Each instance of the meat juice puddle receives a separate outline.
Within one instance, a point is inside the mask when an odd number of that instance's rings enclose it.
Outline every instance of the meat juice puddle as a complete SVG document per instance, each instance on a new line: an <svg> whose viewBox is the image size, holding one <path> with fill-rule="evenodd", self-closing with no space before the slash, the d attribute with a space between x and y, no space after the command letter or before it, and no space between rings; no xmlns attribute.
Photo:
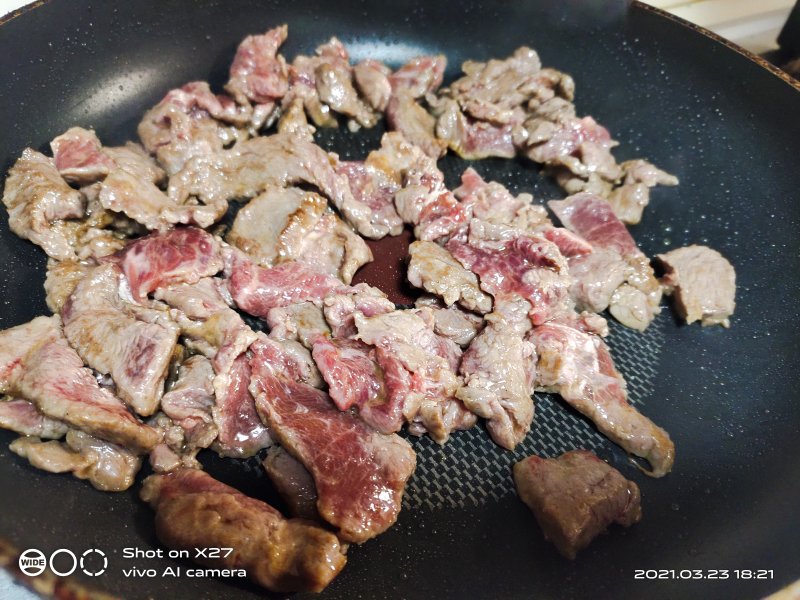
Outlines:
<svg viewBox="0 0 800 600"><path fill-rule="evenodd" d="M389 300L400 306L411 306L419 295L419 291L411 287L406 278L406 273L408 249L413 240L413 233L407 226L399 236L387 236L380 240L365 240L373 255L374 260L360 268L353 278L352 284L366 283L379 289L388 295Z"/></svg>

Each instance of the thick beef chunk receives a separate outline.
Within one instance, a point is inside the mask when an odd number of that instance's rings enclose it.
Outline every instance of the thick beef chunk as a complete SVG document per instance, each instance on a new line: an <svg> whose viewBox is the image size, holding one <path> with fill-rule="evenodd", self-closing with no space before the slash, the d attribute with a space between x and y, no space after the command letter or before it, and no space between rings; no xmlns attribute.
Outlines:
<svg viewBox="0 0 800 600"><path fill-rule="evenodd" d="M251 580L274 592L321 591L335 578L346 562L344 550L335 535L305 521L285 518L275 509L263 502L248 497L234 489L215 480L205 472L193 469L181 469L164 475L154 475L146 479L141 490L141 497L152 506L156 513L156 532L162 543L171 548L193 550L198 547L229 547L235 550L228 556L197 561L214 568L245 569Z"/></svg>
<svg viewBox="0 0 800 600"><path fill-rule="evenodd" d="M566 453L555 459L545 459L535 456L531 456L515 464L513 470L516 487L520 498L530 507L545 535L565 557L572 559L596 537L614 523L628 527L641 519L640 495L638 486L625 478L616 470L587 450L575 450Z"/></svg>
<svg viewBox="0 0 800 600"><path fill-rule="evenodd" d="M729 317L733 314L735 307L735 272L733 266L719 252L704 246L693 245L675 250L656 256L667 271L661 281L674 298L675 306L680 315L688 324L699 320L703 326L718 324L729 328Z"/></svg>

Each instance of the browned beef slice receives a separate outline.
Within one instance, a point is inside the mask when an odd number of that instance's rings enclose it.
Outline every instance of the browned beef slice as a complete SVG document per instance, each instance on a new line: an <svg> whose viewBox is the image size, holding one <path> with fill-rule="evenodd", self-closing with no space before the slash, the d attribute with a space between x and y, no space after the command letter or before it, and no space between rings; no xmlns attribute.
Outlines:
<svg viewBox="0 0 800 600"><path fill-rule="evenodd" d="M197 560L207 566L246 570L249 578L268 589L277 592L322 591L342 569L346 561L344 550L335 535L305 521L285 518L270 505L246 496L234 489L217 481L205 472L194 469L180 469L166 474L149 476L143 484L140 496L156 510L156 531L160 540L170 548L191 550L209 547L234 548L229 556Z"/></svg>

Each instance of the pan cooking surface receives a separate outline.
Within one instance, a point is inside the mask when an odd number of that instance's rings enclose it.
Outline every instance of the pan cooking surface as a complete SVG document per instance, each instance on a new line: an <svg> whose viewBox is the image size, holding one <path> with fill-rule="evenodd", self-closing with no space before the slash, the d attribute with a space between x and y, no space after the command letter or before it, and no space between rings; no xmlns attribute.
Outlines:
<svg viewBox="0 0 800 600"><path fill-rule="evenodd" d="M647 255L693 243L708 244L727 256L737 269L737 310L730 330L678 325L667 308L643 336L614 326L610 346L638 408L670 432L678 452L673 473L656 481L639 473L624 454L554 396L537 395L537 416L531 433L515 455L499 450L480 427L454 436L443 449L425 438L413 442L420 458L398 524L379 538L350 550L348 565L323 598L677 598L758 598L800 577L800 460L800 342L798 330L800 190L800 92L749 59L700 34L637 5L618 2L433 3L421 1L328 3L248 0L189 2L52 0L0 26L2 169L4 174L27 145L44 151L50 139L73 125L92 126L109 146L134 137L139 117L169 89L194 79L206 79L219 88L240 38L286 21L290 38L281 51L289 58L337 35L357 59L372 57L396 64L419 53L446 53L452 78L463 60L506 56L523 43L538 49L543 63L574 75L578 113L592 115L618 138L617 160L643 156L682 179L678 188L656 188L642 223L631 230ZM84 582L130 598L263 598L261 590L237 580L124 577L122 569L189 565L168 559L124 560L123 547L156 548L151 511L136 498L138 486L122 494L103 494L70 477L40 473L6 449L14 435L0 431L0 536L22 549L100 549L110 557L107 573ZM641 486L644 517L639 525L601 537L572 563L561 558L543 538L530 511L514 496L509 467L520 456L535 452L550 456L577 446L591 447ZM8 327L46 313L42 284L46 259L40 250L17 238L3 224L0 236L1 327ZM542 201L562 193L530 163L488 159L472 164L481 174ZM277 502L256 462L206 459L210 473L252 495ZM379 133L323 132L321 143L347 157L361 157L378 144ZM679 580L680 571L728 570L727 580ZM441 163L451 185L468 163L449 157ZM663 580L636 580L636 569L663 569ZM743 579L756 568L774 571L770 580Z"/></svg>

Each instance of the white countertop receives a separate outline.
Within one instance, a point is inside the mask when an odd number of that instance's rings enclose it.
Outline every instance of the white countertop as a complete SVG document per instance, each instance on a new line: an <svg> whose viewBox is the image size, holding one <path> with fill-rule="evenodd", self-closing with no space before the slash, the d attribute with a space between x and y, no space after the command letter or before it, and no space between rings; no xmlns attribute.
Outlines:
<svg viewBox="0 0 800 600"><path fill-rule="evenodd" d="M0 0L0 16L4 15L12 11L29 3L29 0Z"/></svg>

